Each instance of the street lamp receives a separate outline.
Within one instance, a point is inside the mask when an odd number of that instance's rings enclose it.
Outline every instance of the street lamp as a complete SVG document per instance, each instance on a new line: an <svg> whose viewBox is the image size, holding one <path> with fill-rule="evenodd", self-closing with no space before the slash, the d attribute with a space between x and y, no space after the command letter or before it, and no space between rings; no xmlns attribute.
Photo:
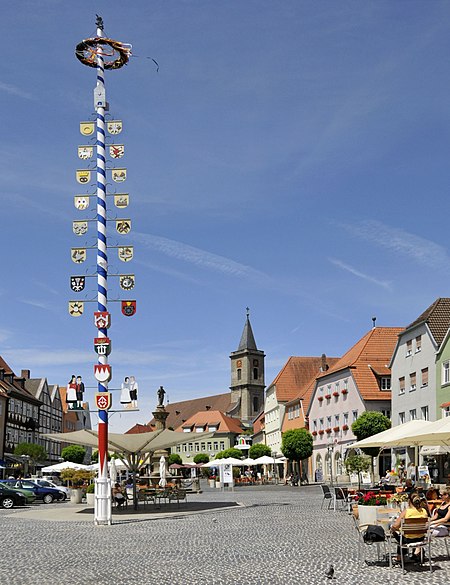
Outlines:
<svg viewBox="0 0 450 585"><path fill-rule="evenodd" d="M29 469L29 464L30 456L28 455L21 455L22 462L23 468L23 476L26 477L27 477Z"/></svg>
<svg viewBox="0 0 450 585"><path fill-rule="evenodd" d="M328 457L330 473L330 483L332 487L333 485L333 461L334 443L332 439L328 439L327 446Z"/></svg>

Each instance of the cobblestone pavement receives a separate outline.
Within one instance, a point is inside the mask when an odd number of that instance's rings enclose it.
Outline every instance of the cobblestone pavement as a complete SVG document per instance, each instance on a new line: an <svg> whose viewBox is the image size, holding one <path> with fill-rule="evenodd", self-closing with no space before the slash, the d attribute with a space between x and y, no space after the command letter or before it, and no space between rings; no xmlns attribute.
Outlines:
<svg viewBox="0 0 450 585"><path fill-rule="evenodd" d="M205 488L202 494L189 495L189 501L236 501L242 503L242 507L167 517L145 515L130 519L115 514L115 525L98 527L84 520L54 522L47 520L51 513L64 514L64 503L34 506L36 512L31 519L19 509L0 511L2 542L0 549L0 585L127 585L138 584L224 585L297 584L314 585L332 582L324 575L331 562L336 572L335 584L359 585L363 580L371 585L412 584L442 585L450 579L450 562L445 555L445 546L442 541L434 544L435 568L431 576L427 567L407 566L407 574L403 575L400 568L389 569L386 565L358 563L356 534L351 517L344 511L320 510L322 496L318 487L265 486L237 488L234 493ZM366 546L367 561L376 561L376 546Z"/></svg>

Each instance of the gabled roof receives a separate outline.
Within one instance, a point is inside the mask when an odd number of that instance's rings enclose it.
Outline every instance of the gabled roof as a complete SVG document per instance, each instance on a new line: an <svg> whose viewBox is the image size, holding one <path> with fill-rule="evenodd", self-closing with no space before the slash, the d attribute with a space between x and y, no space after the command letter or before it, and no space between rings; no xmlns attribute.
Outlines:
<svg viewBox="0 0 450 585"><path fill-rule="evenodd" d="M194 399L168 404L164 408L169 414L166 420L166 429L175 429L179 427L186 421L196 413L200 411L210 410L218 410L222 412L228 412L231 402L231 392L221 394ZM154 427L156 423L155 419L151 419L148 424Z"/></svg>
<svg viewBox="0 0 450 585"><path fill-rule="evenodd" d="M450 326L450 298L438 298L414 321L406 327L406 331L423 323L427 323L431 333L438 346L440 346Z"/></svg>
<svg viewBox="0 0 450 585"><path fill-rule="evenodd" d="M281 370L269 387L276 386L277 402L287 402L297 397L303 397L306 393L310 384L318 375L323 364L323 357L301 357L291 356ZM335 362L340 358L326 358L328 365Z"/></svg>
<svg viewBox="0 0 450 585"><path fill-rule="evenodd" d="M351 369L351 373L361 395L364 400L390 400L391 394L386 391L381 391L378 382L376 372L380 371L385 372L387 364L389 363L397 341L398 336L404 329L399 327L375 327L367 333L352 347L342 357L333 367L317 378L318 384L326 383L324 379L331 374L347 369Z"/></svg>
<svg viewBox="0 0 450 585"><path fill-rule="evenodd" d="M201 427L207 432L209 426L213 426L217 428L217 433L235 433L240 434L243 430L239 420L226 416L223 412L211 410L212 411L201 411L196 413L175 430L181 432L186 428L192 429Z"/></svg>
<svg viewBox="0 0 450 585"><path fill-rule="evenodd" d="M153 432L155 429L155 427L149 425L141 424L137 423L131 428L127 431L126 430L126 434L136 434L149 432Z"/></svg>
<svg viewBox="0 0 450 585"><path fill-rule="evenodd" d="M9 365L0 356L0 369L3 369L6 375L12 376L12 383L8 380L3 380L3 387L8 389L8 393L12 393L9 395L13 398L17 397L27 402L30 402L36 405L40 405L41 401L38 399L26 389L24 385L25 379L21 377L15 375L13 371Z"/></svg>
<svg viewBox="0 0 450 585"><path fill-rule="evenodd" d="M25 388L34 396L39 399L41 395L45 385L45 378L31 378L25 380Z"/></svg>

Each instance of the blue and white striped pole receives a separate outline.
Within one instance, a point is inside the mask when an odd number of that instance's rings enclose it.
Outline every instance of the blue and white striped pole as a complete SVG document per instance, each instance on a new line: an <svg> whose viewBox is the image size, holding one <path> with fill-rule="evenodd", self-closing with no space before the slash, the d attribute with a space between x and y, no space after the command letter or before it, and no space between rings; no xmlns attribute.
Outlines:
<svg viewBox="0 0 450 585"><path fill-rule="evenodd" d="M106 183L105 128L106 99L104 71L104 60L99 46L97 46L97 84L94 90L94 102L97 115L96 122L96 142L97 150L96 167L97 189L97 301L99 312L107 312L107 274L108 270L107 257L106 213L107 209ZM111 487L108 475L108 410L99 410L98 433L99 470L96 486L95 511L95 524L111 524ZM97 338L107 337L107 328L98 328ZM108 392L107 383L98 382L98 392ZM102 20L97 23L97 37L103 37ZM108 358L106 354L98 356L98 364L107 364Z"/></svg>

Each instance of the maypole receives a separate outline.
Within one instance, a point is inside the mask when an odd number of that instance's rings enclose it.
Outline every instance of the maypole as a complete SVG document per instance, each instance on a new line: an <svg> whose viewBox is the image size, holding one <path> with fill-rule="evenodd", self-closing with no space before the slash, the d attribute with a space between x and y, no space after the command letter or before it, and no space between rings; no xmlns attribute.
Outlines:
<svg viewBox="0 0 450 585"><path fill-rule="evenodd" d="M93 342L98 356L98 362L94 366L94 375L98 383L98 390L95 399L98 410L98 435L99 471L95 486L95 503L94 518L95 524L111 524L111 483L108 477L108 411L112 405L111 394L108 389L108 383L111 378L111 367L108 363L108 356L110 352L110 342L107 331L110 325L110 314L108 310L107 206L106 179L106 135L105 114L108 110L105 87L105 69L118 69L128 62L131 47L104 37L103 22L102 17L96 16L97 37L83 41L77 45L76 56L84 64L97 69L97 82L94 91L94 104L96 112L96 187L97 260L96 265L97 287L97 310L94 314L94 322L97 329L97 336ZM122 301L122 311L127 317L135 313L135 301ZM116 230L122 225L120 233L128 233L130 229L130 220L116 220ZM113 171L113 180L117 181L126 179L126 168ZM132 256L132 248L127 248L128 254L127 259L119 246L119 259L127 262ZM83 171L79 171L76 176L79 182L89 182L90 171L85 171L85 180L83 181ZM113 149L111 156L118 158L123 155L124 149L122 145ZM111 125L110 133L115 134L121 131L121 124ZM90 135L90 124L86 122L85 130L80 126L82 134ZM81 153L80 158L88 158L88 150ZM105 63L105 56L114 58ZM134 286L134 275L127 275L131 279ZM121 276L121 287L125 287ZM72 252L73 261L79 262L75 258ZM79 209L87 208L80 204ZM127 311L123 310L125 302ZM125 221L126 228L122 227Z"/></svg>

